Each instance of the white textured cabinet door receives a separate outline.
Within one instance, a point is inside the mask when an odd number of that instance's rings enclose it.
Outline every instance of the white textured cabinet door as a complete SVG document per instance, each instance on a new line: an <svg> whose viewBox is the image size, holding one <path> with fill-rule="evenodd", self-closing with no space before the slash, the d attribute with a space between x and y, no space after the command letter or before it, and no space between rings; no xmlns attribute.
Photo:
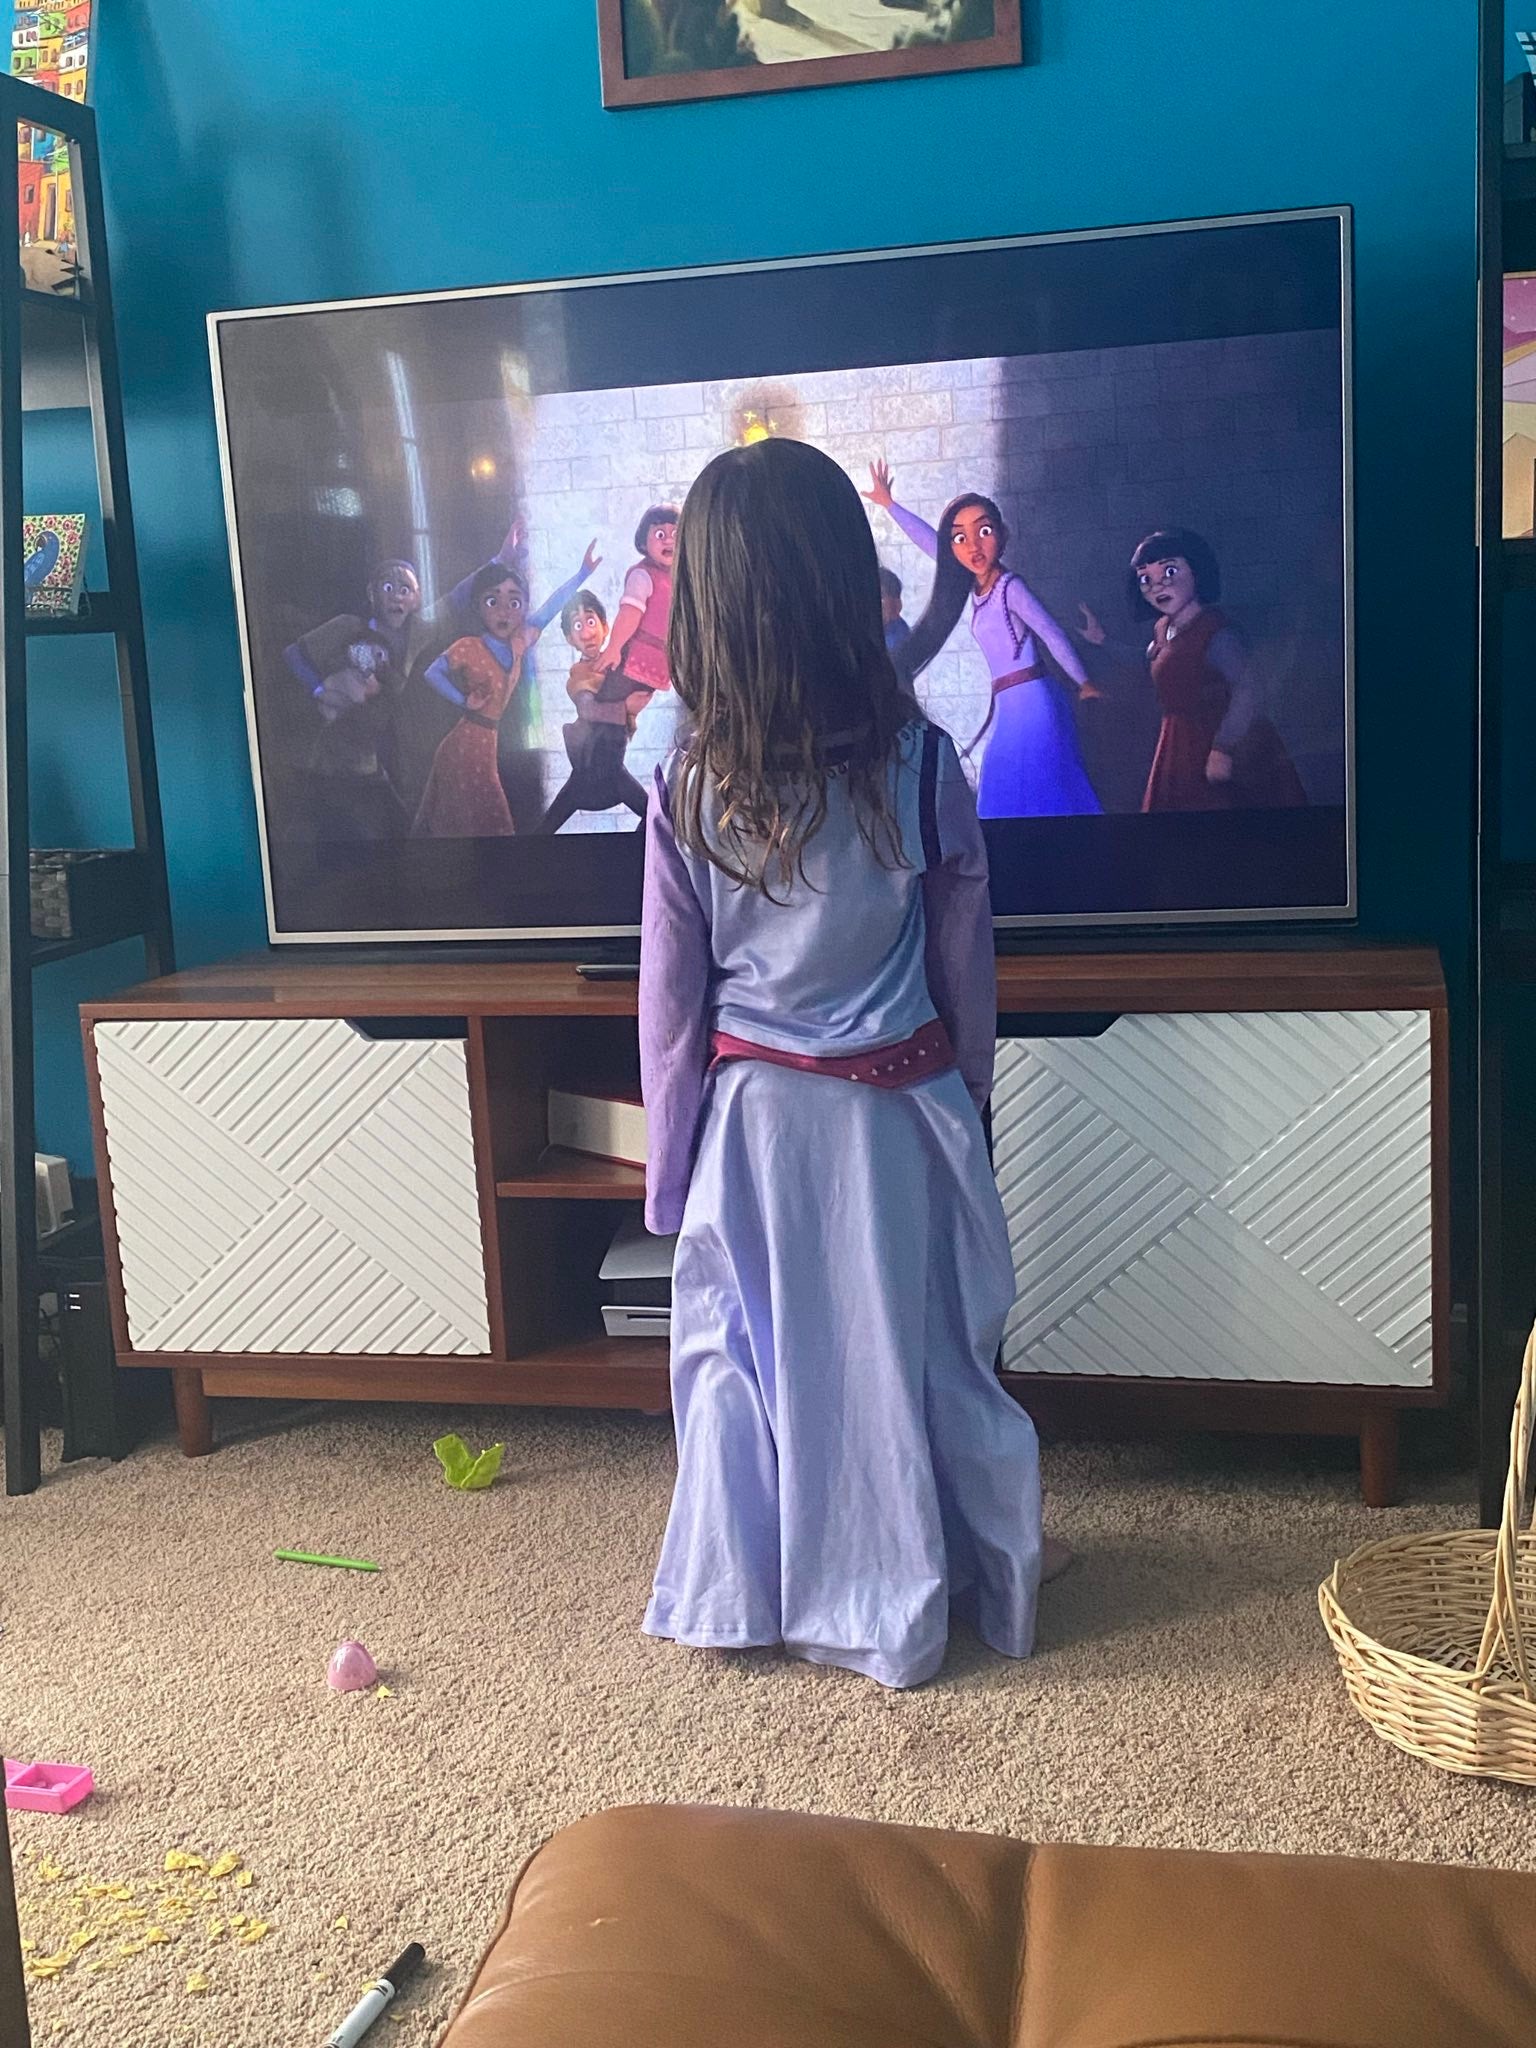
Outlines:
<svg viewBox="0 0 1536 2048"><path fill-rule="evenodd" d="M1431 1033L1427 1012L1370 1012L1122 1016L1101 1037L1001 1041L993 1108L996 1172L1008 1219L1019 1291L1003 1347L1005 1368L1030 1373L1428 1387L1432 1376Z"/></svg>
<svg viewBox="0 0 1536 2048"><path fill-rule="evenodd" d="M102 1022L95 1039L128 1326L133 1349L146 1352L474 1355L489 1352L489 1327L464 1044L457 1041L373 1042L339 1020Z"/></svg>

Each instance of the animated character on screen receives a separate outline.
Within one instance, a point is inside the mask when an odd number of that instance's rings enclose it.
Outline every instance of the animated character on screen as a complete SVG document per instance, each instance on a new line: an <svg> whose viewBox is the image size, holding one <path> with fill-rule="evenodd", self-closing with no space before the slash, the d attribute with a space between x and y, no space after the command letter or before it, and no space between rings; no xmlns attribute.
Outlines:
<svg viewBox="0 0 1536 2048"><path fill-rule="evenodd" d="M621 673L638 693L670 690L672 685L667 652L667 635L671 606L678 509L671 505L653 505L646 510L636 530L635 545L641 559L627 572L620 605L598 664L604 673Z"/></svg>
<svg viewBox="0 0 1536 2048"><path fill-rule="evenodd" d="M894 500L889 464L873 464L868 500L887 510L912 542L935 561L935 581L928 605L899 656L901 672L914 679L945 646L970 597L971 631L991 673L991 697L985 722L964 751L968 756L990 732L978 779L978 810L983 819L1098 814L1102 808L1081 758L1071 707L1040 656L1041 642L1066 674L1080 701L1097 697L1068 634L1003 560L1008 534L995 502L969 492L946 507L937 530Z"/></svg>
<svg viewBox="0 0 1536 2048"><path fill-rule="evenodd" d="M426 685L459 712L458 721L437 746L413 827L414 837L510 836L516 829L507 790L508 758L531 756L536 736L533 729L531 652L545 627L579 587L581 577L601 564L594 542L588 546L578 573L530 616L525 574L506 557L524 546L524 529L516 521L500 554L454 589L452 601L478 630L453 642L423 673ZM512 722L511 747L505 728Z"/></svg>
<svg viewBox="0 0 1536 2048"><path fill-rule="evenodd" d="M565 688L577 710L577 720L565 725L562 735L572 771L538 827L543 834L555 834L577 811L604 811L622 804L643 819L647 803L646 791L624 766L626 748L634 735L637 716L652 698L649 688L635 688L621 671L604 672L599 662L608 632L608 618L600 601L590 591L582 591L566 605L561 619L565 637L577 654Z"/></svg>
<svg viewBox="0 0 1536 2048"><path fill-rule="evenodd" d="M535 661L530 644L512 702L498 732L498 773L517 827L525 831L543 810L540 702ZM473 593L477 577L497 567L520 576L525 590L530 586L527 527L521 517L514 517L500 547L491 560L458 583L436 607L433 616L438 625L437 649L464 632L478 633L484 625ZM417 679L429 682L429 694L409 699L415 772L413 792L419 799L443 733L438 700L447 695L424 672ZM602 560L593 541L572 573L530 614L527 622L538 634L548 628Z"/></svg>
<svg viewBox="0 0 1536 2048"><path fill-rule="evenodd" d="M911 639L912 629L903 616L903 583L894 570L882 565L879 572L884 640L888 652L895 658Z"/></svg>
<svg viewBox="0 0 1536 2048"><path fill-rule="evenodd" d="M1142 806L1144 812L1294 807L1307 804L1306 791L1275 727L1261 712L1259 694L1244 645L1218 601L1221 587L1219 566L1209 543L1190 529L1172 528L1149 534L1132 553L1128 589L1133 610L1143 622L1150 609L1157 621L1145 652L1162 720ZM1104 628L1085 605L1084 637L1094 644L1105 643Z"/></svg>
<svg viewBox="0 0 1536 2048"><path fill-rule="evenodd" d="M419 837L502 837L514 834L513 818L498 770L498 730L521 680L524 657L539 633L527 618L527 587L520 573L498 561L487 565L470 580L471 606L483 630L455 641L426 671L425 681L459 710L458 720L438 746L412 831Z"/></svg>
<svg viewBox="0 0 1536 2048"><path fill-rule="evenodd" d="M419 581L413 564L396 558L379 564L368 581L369 615L339 614L303 635L285 649L285 665L305 689L321 722L305 765L320 786L316 794L327 838L373 840L404 836L409 822L396 782L396 712L401 691L424 642Z"/></svg>

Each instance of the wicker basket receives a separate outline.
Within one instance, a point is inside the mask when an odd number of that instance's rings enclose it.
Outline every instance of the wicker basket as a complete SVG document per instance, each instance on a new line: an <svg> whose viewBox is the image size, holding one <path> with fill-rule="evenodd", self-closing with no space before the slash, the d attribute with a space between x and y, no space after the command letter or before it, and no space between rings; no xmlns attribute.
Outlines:
<svg viewBox="0 0 1536 2048"><path fill-rule="evenodd" d="M1511 1437L1511 1457L1500 1529L1394 1537L1365 1546L1338 1564L1320 1589L1319 1605L1353 1703L1378 1735L1410 1753L1452 1772L1536 1785L1536 1528L1527 1525L1527 1485L1536 1415L1536 1334L1534 1330L1526 1348Z"/></svg>

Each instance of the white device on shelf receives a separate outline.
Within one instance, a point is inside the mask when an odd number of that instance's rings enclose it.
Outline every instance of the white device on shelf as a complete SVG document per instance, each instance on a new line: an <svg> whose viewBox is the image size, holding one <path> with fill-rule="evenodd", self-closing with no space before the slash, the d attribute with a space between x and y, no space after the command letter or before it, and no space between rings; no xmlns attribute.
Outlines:
<svg viewBox="0 0 1536 2048"><path fill-rule="evenodd" d="M670 1332L672 1267L676 1244L676 1236L656 1236L646 1231L638 1217L624 1221L599 1269L603 1290L603 1316L606 1333L614 1337L667 1337Z"/></svg>
<svg viewBox="0 0 1536 2048"><path fill-rule="evenodd" d="M42 1239L55 1235L74 1219L73 1194L69 1166L64 1158L53 1155L37 1154L35 1158L37 1234Z"/></svg>

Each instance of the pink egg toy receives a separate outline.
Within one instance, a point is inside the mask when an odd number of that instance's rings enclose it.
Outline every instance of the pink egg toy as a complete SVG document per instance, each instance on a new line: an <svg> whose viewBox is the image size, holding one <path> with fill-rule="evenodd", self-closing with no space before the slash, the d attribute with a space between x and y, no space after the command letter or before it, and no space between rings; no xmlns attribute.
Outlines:
<svg viewBox="0 0 1536 2048"><path fill-rule="evenodd" d="M378 1674L374 1659L364 1644L357 1641L346 1641L339 1645L330 1658L327 1673L327 1682L333 1689L345 1692L366 1689L377 1681Z"/></svg>

